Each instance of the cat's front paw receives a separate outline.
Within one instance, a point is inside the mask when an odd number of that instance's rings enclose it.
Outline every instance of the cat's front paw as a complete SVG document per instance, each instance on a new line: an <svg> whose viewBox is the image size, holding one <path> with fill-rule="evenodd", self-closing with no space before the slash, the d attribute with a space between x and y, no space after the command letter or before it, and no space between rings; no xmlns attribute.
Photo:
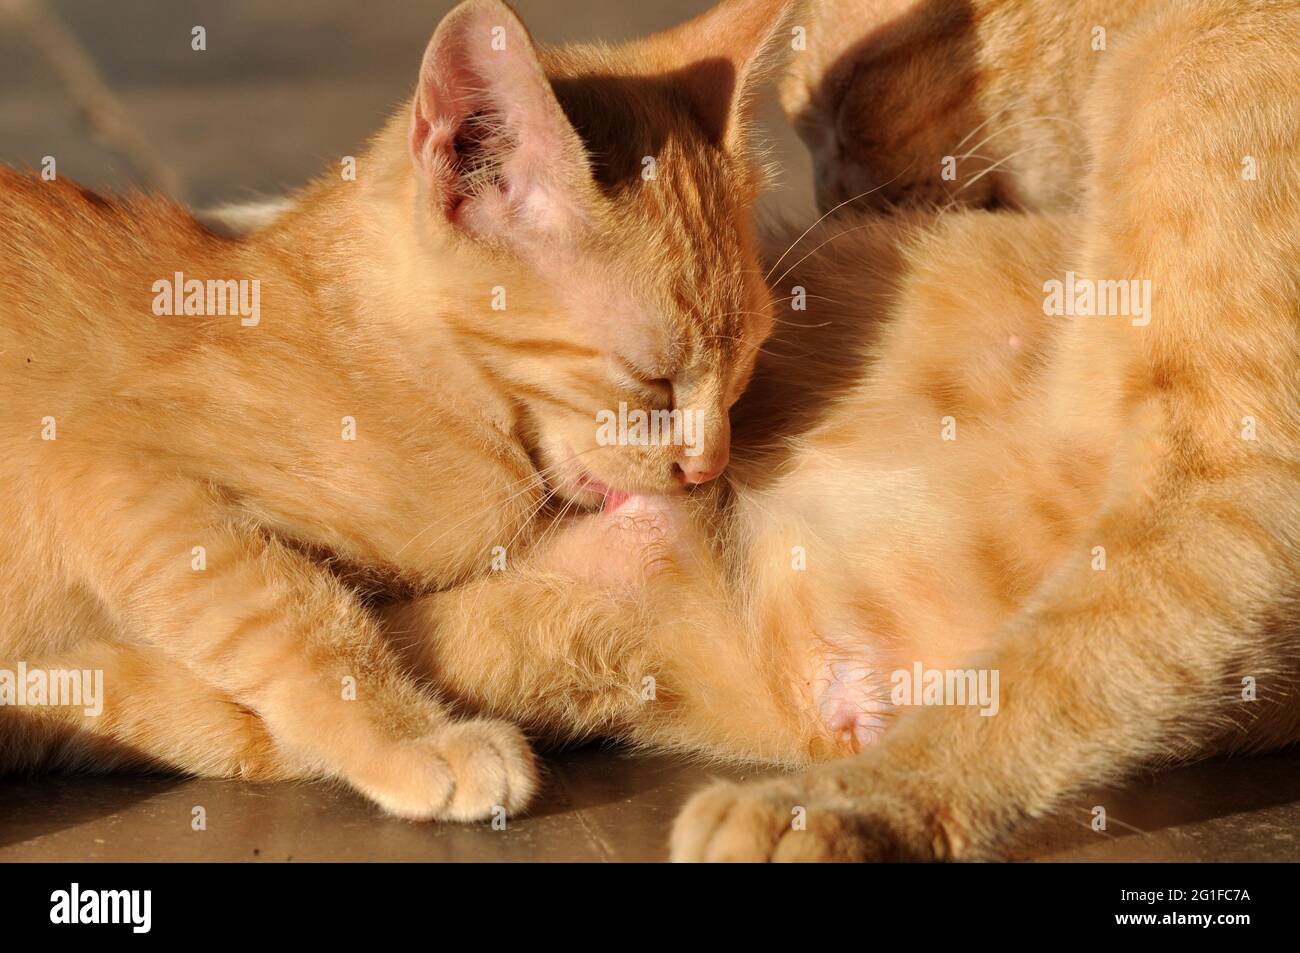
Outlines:
<svg viewBox="0 0 1300 953"><path fill-rule="evenodd" d="M413 741L398 743L375 755L366 771L350 780L364 794L393 816L416 821L478 821L516 813L527 806L539 785L536 761L524 736L515 725L487 718L446 723L429 735Z"/></svg>
<svg viewBox="0 0 1300 953"><path fill-rule="evenodd" d="M678 815L671 837L671 858L677 862L844 862L936 860L936 845L928 840L905 809L888 807L887 802L874 800L860 801L802 777L741 784L719 783L695 795Z"/></svg>

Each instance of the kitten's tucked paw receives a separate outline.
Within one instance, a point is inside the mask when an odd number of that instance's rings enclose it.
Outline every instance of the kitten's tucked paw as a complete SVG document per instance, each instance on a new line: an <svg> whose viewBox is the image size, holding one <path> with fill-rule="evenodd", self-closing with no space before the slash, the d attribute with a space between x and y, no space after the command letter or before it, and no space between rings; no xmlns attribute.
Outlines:
<svg viewBox="0 0 1300 953"><path fill-rule="evenodd" d="M886 814L854 806L846 796L810 791L799 778L744 784L718 783L694 796L678 816L671 837L671 858L677 862L848 862L934 859L934 854L918 848L912 838L901 834L910 824L897 824Z"/></svg>
<svg viewBox="0 0 1300 953"><path fill-rule="evenodd" d="M537 789L538 774L533 754L520 730L507 722L485 719L449 723L427 737L393 746L373 761L364 778L353 778L354 786L389 813L410 820L476 821L492 818L499 810L511 815L525 807Z"/></svg>

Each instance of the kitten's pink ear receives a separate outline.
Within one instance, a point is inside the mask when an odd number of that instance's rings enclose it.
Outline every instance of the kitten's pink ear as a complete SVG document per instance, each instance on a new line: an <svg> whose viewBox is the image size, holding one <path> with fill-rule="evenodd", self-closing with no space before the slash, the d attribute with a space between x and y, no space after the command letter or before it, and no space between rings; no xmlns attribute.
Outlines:
<svg viewBox="0 0 1300 953"><path fill-rule="evenodd" d="M781 66L798 41L797 31L807 0L723 0L705 14L649 39L659 52L661 63L666 57L681 64L673 79L691 102L697 116L714 142L738 152L744 147L744 133L756 92Z"/></svg>
<svg viewBox="0 0 1300 953"><path fill-rule="evenodd" d="M417 173L448 221L476 237L498 239L521 232L548 235L563 233L584 219L594 186L584 146L556 100L525 25L501 0L469 0L453 9L438 26L425 52L412 109L410 148Z"/></svg>

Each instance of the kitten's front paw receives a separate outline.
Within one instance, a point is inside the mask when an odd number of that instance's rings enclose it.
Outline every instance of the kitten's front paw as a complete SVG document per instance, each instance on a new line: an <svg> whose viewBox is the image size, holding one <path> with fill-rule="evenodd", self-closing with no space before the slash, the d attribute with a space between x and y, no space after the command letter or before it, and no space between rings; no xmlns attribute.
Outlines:
<svg viewBox="0 0 1300 953"><path fill-rule="evenodd" d="M678 816L671 837L671 858L677 862L849 862L935 859L935 854L920 838L910 818L877 805L857 804L846 795L820 790L805 777L743 784L718 783L694 796Z"/></svg>
<svg viewBox="0 0 1300 953"><path fill-rule="evenodd" d="M506 722L487 719L476 719L442 725L433 734L417 740L398 744L382 753L377 753L364 777L352 778L355 787L389 813L408 820L423 821L433 820L466 822L490 819L502 811L511 815L527 806L538 786L538 770L527 741L517 727Z"/></svg>

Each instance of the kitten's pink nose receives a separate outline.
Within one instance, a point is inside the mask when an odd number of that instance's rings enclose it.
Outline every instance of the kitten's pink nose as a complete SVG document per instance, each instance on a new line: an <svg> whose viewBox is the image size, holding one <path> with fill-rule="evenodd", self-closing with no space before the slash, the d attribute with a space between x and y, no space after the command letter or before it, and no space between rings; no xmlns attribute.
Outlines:
<svg viewBox="0 0 1300 953"><path fill-rule="evenodd" d="M725 448L721 454L702 455L694 457L684 457L677 462L682 482L688 485L698 485L706 483L720 476L725 469L728 461L728 455Z"/></svg>
<svg viewBox="0 0 1300 953"><path fill-rule="evenodd" d="M685 444L677 455L676 470L680 482L687 486L704 484L719 477L728 466L730 442L730 422L726 409L714 402L690 400L688 394L688 400L682 404L687 408L706 406L709 410L689 409L684 411L695 423L690 433L685 435Z"/></svg>

